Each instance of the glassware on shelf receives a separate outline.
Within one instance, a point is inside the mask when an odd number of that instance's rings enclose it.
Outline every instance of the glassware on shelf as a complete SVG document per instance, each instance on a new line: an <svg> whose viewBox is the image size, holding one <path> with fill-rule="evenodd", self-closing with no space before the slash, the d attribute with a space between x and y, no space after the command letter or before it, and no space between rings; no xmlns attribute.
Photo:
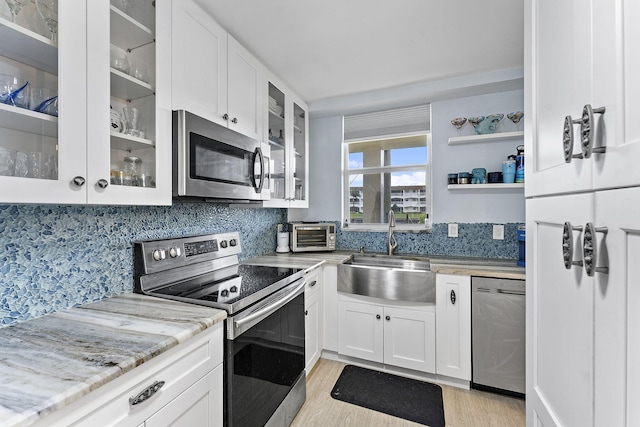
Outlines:
<svg viewBox="0 0 640 427"><path fill-rule="evenodd" d="M28 82L25 80L17 77L0 74L0 103L11 105L22 108L29 108L29 95Z"/></svg>
<svg viewBox="0 0 640 427"><path fill-rule="evenodd" d="M125 50L111 44L110 49L110 61L111 67L124 73L129 74L130 70L130 64L128 56Z"/></svg>
<svg viewBox="0 0 640 427"><path fill-rule="evenodd" d="M31 110L38 112L58 117L58 99L57 92L54 90L46 88L30 88L30 98L29 105Z"/></svg>
<svg viewBox="0 0 640 427"><path fill-rule="evenodd" d="M468 118L468 122L472 124L474 128L475 129L485 118L485 116L478 116L476 117L472 117Z"/></svg>
<svg viewBox="0 0 640 427"><path fill-rule="evenodd" d="M57 41L58 19L58 4L57 0L35 0L36 9L45 22L51 33L51 41Z"/></svg>
<svg viewBox="0 0 640 427"><path fill-rule="evenodd" d="M144 137L144 135L141 131L140 125L141 121L141 113L139 108L131 107L124 107L123 109L125 129L124 133L136 137Z"/></svg>
<svg viewBox="0 0 640 427"><path fill-rule="evenodd" d="M30 1L28 0L5 0L10 10L12 18L12 22L16 23L16 18L17 16L25 5Z"/></svg>
<svg viewBox="0 0 640 427"><path fill-rule="evenodd" d="M457 129L457 133L459 137L461 134L461 129L467 122L467 118L459 117L451 120L451 124Z"/></svg>
<svg viewBox="0 0 640 427"><path fill-rule="evenodd" d="M515 111L517 112L512 112L507 114L507 118L513 122L516 126L517 131L520 131L520 122L524 115L524 111Z"/></svg>
<svg viewBox="0 0 640 427"><path fill-rule="evenodd" d="M129 177L130 180L128 184L126 182L125 185L139 186L139 179L141 171L142 166L142 161L139 157L129 156L123 159L123 168L125 177Z"/></svg>

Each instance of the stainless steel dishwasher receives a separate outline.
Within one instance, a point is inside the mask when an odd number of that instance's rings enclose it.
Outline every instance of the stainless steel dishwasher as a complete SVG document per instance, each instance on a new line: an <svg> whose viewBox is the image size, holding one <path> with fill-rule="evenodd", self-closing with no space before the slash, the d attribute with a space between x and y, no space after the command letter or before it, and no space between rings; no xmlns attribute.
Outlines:
<svg viewBox="0 0 640 427"><path fill-rule="evenodd" d="M525 280L500 279L480 277L472 277L472 388L524 397L525 389L525 298Z"/></svg>

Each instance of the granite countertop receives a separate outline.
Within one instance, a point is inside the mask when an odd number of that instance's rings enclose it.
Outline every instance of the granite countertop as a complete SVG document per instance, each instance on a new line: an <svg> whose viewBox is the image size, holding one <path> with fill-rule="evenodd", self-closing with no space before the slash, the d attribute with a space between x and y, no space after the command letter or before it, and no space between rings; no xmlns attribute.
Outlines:
<svg viewBox="0 0 640 427"><path fill-rule="evenodd" d="M525 268L518 266L516 260L506 259L468 257L433 256L425 255L397 254L398 257L406 256L424 258L430 260L431 271L436 273L466 275L525 280ZM277 253L271 253L244 261L247 264L305 268L313 266L317 263L323 261L330 264L340 264L349 258L355 252L347 251L329 252ZM384 255L375 253L365 253L365 255Z"/></svg>
<svg viewBox="0 0 640 427"><path fill-rule="evenodd" d="M123 294L0 329L0 426L27 425L77 400L92 391L194 336L226 318L226 311L136 294Z"/></svg>

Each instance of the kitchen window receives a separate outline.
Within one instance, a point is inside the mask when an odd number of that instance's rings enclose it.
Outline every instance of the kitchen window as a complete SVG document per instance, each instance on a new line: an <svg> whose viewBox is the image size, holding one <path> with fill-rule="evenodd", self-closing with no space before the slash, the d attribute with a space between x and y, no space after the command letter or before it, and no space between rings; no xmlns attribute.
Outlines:
<svg viewBox="0 0 640 427"><path fill-rule="evenodd" d="M396 220L396 229L410 231L422 231L431 229L431 180L430 157L431 134L425 131L397 136L387 136L373 139L345 140L343 156L344 160L343 175L344 183L343 210L345 214L343 226L344 230L369 231L386 231L388 227L388 212L393 209Z"/></svg>

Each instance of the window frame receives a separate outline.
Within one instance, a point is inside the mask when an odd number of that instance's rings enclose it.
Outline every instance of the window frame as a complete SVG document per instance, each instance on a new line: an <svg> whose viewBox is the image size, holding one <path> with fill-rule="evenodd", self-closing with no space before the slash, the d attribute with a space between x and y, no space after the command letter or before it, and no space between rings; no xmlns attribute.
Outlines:
<svg viewBox="0 0 640 427"><path fill-rule="evenodd" d="M342 215L343 219L342 226L342 231L377 232L388 232L388 224L362 223L350 223L350 203L351 199L350 176L356 174L378 174L424 170L426 180L425 189L428 206L425 224L397 224L395 230L403 232L432 232L433 197L432 174L432 136L431 131L419 131L374 137L360 138L344 140L342 146L342 156L343 160L342 171ZM395 166L364 167L356 169L349 169L349 148L351 144L373 141L381 141L406 137L419 136L426 136L427 163Z"/></svg>

